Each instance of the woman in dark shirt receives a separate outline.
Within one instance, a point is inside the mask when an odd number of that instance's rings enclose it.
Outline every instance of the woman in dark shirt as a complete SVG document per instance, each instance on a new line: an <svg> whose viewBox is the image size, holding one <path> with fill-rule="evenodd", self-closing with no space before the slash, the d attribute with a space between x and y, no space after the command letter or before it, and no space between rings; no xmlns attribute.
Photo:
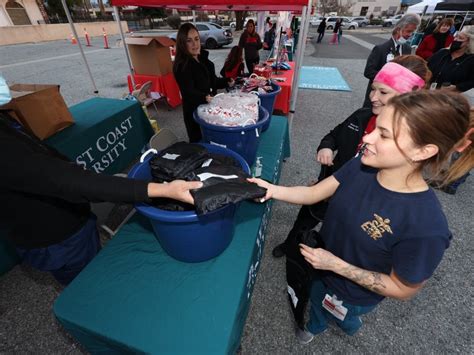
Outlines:
<svg viewBox="0 0 474 355"><path fill-rule="evenodd" d="M474 26L465 26L462 32L458 33L451 45L449 49L441 49L430 58L428 65L433 74L431 84L436 84L436 88L440 88L452 90L456 90L462 92L470 90L474 87Z"/></svg>
<svg viewBox="0 0 474 355"><path fill-rule="evenodd" d="M250 19L246 25L246 30L242 34L239 41L239 46L245 50L245 60L249 74L252 74L254 66L259 63L260 60L258 51L263 47L262 42L260 37L255 30L255 25L254 21Z"/></svg>
<svg viewBox="0 0 474 355"><path fill-rule="evenodd" d="M194 25L185 22L180 28L177 35L176 50L176 56L173 68L173 72L181 92L183 103L183 109L184 121L190 142L196 142L200 141L202 137L199 125L193 120L193 112L199 105L207 103L211 101L211 97L217 93L217 89L224 88L228 85L233 86L233 79L218 78L216 77L214 64L208 58L209 52L201 49L199 33Z"/></svg>

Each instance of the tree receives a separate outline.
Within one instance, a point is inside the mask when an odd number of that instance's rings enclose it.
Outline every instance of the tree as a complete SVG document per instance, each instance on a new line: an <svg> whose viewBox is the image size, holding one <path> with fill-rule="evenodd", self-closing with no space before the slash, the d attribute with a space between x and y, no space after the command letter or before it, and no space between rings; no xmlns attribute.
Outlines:
<svg viewBox="0 0 474 355"><path fill-rule="evenodd" d="M355 4L349 1L345 1L345 4L342 3L342 0L320 0L318 3L319 12L324 16L332 12L336 12L339 15L343 15L348 14L350 9L350 8Z"/></svg>
<svg viewBox="0 0 474 355"><path fill-rule="evenodd" d="M247 11L235 11L236 19L236 26L235 30L242 30L243 28L244 23L248 13Z"/></svg>
<svg viewBox="0 0 474 355"><path fill-rule="evenodd" d="M64 9L62 5L61 0L48 0L45 7L49 17L60 17L65 18L66 16ZM66 0L66 4L70 12L73 12L74 6L82 6L82 0Z"/></svg>

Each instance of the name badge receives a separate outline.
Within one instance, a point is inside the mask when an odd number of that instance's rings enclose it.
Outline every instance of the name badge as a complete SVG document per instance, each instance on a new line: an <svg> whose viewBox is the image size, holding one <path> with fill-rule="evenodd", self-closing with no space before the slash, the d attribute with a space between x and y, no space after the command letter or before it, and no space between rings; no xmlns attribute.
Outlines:
<svg viewBox="0 0 474 355"><path fill-rule="evenodd" d="M342 305L342 301L337 299L336 295L331 296L327 294L326 293L325 297L322 302L322 307L325 309L335 317L343 322L348 311L347 308Z"/></svg>
<svg viewBox="0 0 474 355"><path fill-rule="evenodd" d="M437 84L438 83L435 82L431 83L430 88L430 90L436 90L437 88Z"/></svg>
<svg viewBox="0 0 474 355"><path fill-rule="evenodd" d="M388 53L390 54L387 54L386 61L387 63L392 61L395 57L392 53Z"/></svg>

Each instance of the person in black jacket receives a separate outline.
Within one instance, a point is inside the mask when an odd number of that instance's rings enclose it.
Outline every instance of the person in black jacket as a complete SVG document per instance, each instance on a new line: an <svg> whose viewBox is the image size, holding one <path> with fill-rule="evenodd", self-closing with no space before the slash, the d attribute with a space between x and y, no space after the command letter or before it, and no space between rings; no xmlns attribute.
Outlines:
<svg viewBox="0 0 474 355"><path fill-rule="evenodd" d="M239 47L243 48L245 52L245 60L249 74L252 74L254 66L259 63L260 59L259 55L259 51L263 45L261 39L259 35L255 30L255 22L251 19L247 21L245 32L244 30L239 40Z"/></svg>
<svg viewBox="0 0 474 355"><path fill-rule="evenodd" d="M323 18L319 25L317 30L318 34L317 43L321 43L322 40L324 36L326 27L326 18Z"/></svg>
<svg viewBox="0 0 474 355"><path fill-rule="evenodd" d="M406 42L414 32L421 22L420 17L416 14L407 14L401 18L392 31L392 38L385 42L373 48L367 60L363 75L369 80L363 105L363 107L371 107L369 95L371 91L371 87L374 77L383 66L398 56L411 54L411 46Z"/></svg>
<svg viewBox="0 0 474 355"><path fill-rule="evenodd" d="M7 112L0 111L0 160L1 164L0 185L0 222L8 231L7 237L17 249L18 254L25 262L42 271L50 271L59 282L66 285L81 271L100 249L100 245L94 216L91 211L89 202L126 202L131 203L148 201L150 197L167 197L190 203L194 202L188 190L201 187L201 183L175 181L166 185L137 180L98 174L80 167L52 148L46 145L16 122Z"/></svg>
<svg viewBox="0 0 474 355"><path fill-rule="evenodd" d="M462 32L459 32L456 36L449 49L442 49L432 55L428 62L428 66L433 73L432 84L436 84L436 88L441 88L451 90L456 90L462 92L467 91L474 88L474 26L465 26Z"/></svg>
<svg viewBox="0 0 474 355"><path fill-rule="evenodd" d="M180 28L177 35L176 48L176 55L173 67L173 72L181 92L183 103L183 111L184 121L189 139L189 142L196 142L200 141L202 137L200 128L193 118L193 113L198 106L210 102L212 97L217 93L217 89L221 89L233 85L233 79L218 78L216 77L214 64L209 59L209 52L201 48L199 33L194 25L190 23L185 23Z"/></svg>
<svg viewBox="0 0 474 355"><path fill-rule="evenodd" d="M382 75L377 75L373 84L370 97L372 106L370 109L364 107L357 110L344 121L331 130L321 141L317 149L316 159L321 165L321 169L318 182L331 175L354 156L357 152L363 136L371 132L375 127L376 118L390 98L405 92L423 88L432 76L425 61L421 57L413 55L404 55L394 59L393 62L406 69L400 73L394 73L385 70L380 72L386 76L398 79L387 83ZM327 207L327 202L324 201L311 206L302 206L292 229L284 242L276 246L272 251L273 257L280 257L285 255L285 249L290 239L294 238L300 233L310 230L323 220ZM414 75L415 80L419 78L419 86L410 86L402 87L402 74L406 77L407 82L411 83L409 76Z"/></svg>

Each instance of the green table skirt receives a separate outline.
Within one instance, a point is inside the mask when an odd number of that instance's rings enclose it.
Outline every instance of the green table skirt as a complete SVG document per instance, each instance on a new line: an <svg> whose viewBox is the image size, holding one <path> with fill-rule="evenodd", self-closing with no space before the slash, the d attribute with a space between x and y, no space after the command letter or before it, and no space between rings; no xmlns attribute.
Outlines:
<svg viewBox="0 0 474 355"><path fill-rule="evenodd" d="M222 254L211 260L194 264L177 261L166 254L157 241L148 220L137 213L106 246L88 266L63 292L54 304L55 315L65 328L91 353L108 352L135 352L173 354L217 354L232 353L237 350L247 315L250 300L263 252L265 233L270 217L272 205L270 201L263 204L243 202L238 209L236 216L236 228L232 242ZM263 178L278 183L283 158L290 156L287 118L273 115L270 127L262 136L257 155L263 157Z"/></svg>

